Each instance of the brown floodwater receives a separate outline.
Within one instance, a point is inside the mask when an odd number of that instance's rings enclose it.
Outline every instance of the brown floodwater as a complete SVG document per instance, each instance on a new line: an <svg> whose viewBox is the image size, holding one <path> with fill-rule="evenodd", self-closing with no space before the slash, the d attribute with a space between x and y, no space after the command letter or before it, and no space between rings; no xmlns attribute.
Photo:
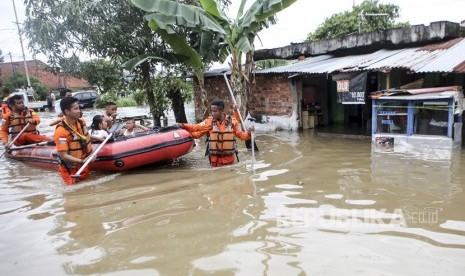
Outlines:
<svg viewBox="0 0 465 276"><path fill-rule="evenodd" d="M259 150L252 170L251 155L240 141L239 163L229 167L211 168L206 157L204 139L198 140L196 148L177 162L159 167L148 167L121 173L92 173L89 181L69 187L63 185L57 172L32 167L4 158L0 161L0 275L205 275L462 275L465 270L465 215L463 208L465 200L464 186L465 173L460 164L465 164L465 154L460 150L451 161L425 161L389 154L372 154L370 139L353 140L320 137L312 130L290 132L256 133ZM40 116L47 122L54 115L43 111ZM119 109L131 115L145 110ZM98 110L92 110L85 113L88 122ZM51 132L51 128L43 127L43 133Z"/></svg>

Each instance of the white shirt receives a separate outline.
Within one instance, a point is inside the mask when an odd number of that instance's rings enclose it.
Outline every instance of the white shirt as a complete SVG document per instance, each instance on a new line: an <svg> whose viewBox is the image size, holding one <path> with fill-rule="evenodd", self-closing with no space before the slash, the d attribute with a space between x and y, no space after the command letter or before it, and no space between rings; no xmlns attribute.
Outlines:
<svg viewBox="0 0 465 276"><path fill-rule="evenodd" d="M59 100L55 102L55 111L57 115L58 115L62 114L62 111L60 105L61 100Z"/></svg>
<svg viewBox="0 0 465 276"><path fill-rule="evenodd" d="M109 134L104 130L93 130L93 128L90 132L91 136L98 138L102 138L103 139L107 138Z"/></svg>

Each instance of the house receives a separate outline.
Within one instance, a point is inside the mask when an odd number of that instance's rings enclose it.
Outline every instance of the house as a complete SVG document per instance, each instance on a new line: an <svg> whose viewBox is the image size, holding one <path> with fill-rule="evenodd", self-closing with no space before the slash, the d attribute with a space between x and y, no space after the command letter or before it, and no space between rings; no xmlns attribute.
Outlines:
<svg viewBox="0 0 465 276"><path fill-rule="evenodd" d="M43 62L38 60L31 60L27 61L26 60L29 76L37 78L41 83L52 90L57 90L60 88L67 87L73 90L76 90L90 88L92 86L83 79L77 78L66 74L61 72L57 72L54 68L49 66ZM23 61L18 61L14 62L10 62L0 63L0 78L4 84L6 83L10 75L16 73L20 73L26 75L25 69Z"/></svg>
<svg viewBox="0 0 465 276"><path fill-rule="evenodd" d="M364 134L371 135L371 100L368 95L374 91L409 85L415 88L458 85L464 87L465 83L465 38L460 36L461 32L460 24L446 21L432 22L429 26L417 25L402 29L395 29L369 33L353 34L333 39L291 45L279 48L256 51L254 57L256 61L264 59L280 58L294 60L292 64L255 71L255 84L249 97L249 107L253 116L267 122L280 121L279 128L291 129L338 125L351 129L353 125L361 127ZM208 93L208 99L219 98L229 99L229 93L220 70L210 70L205 74L205 88ZM196 89L196 104L200 103L198 89Z"/></svg>

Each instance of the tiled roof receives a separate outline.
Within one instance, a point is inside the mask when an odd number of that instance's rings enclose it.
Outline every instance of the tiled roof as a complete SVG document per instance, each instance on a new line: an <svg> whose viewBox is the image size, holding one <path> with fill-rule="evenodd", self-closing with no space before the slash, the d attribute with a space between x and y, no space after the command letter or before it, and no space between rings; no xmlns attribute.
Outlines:
<svg viewBox="0 0 465 276"><path fill-rule="evenodd" d="M76 78L72 76L61 73L57 73L53 72L52 68L46 64L38 60L28 60L27 64L29 76L37 78L41 83L51 89L55 90L63 87L67 87L73 89L77 89L90 88L91 86L88 82L83 79ZM13 72L13 67L15 72L18 72L25 75L24 61L18 61L16 62L0 63L0 70L1 74L0 77L4 83L8 80L8 78Z"/></svg>

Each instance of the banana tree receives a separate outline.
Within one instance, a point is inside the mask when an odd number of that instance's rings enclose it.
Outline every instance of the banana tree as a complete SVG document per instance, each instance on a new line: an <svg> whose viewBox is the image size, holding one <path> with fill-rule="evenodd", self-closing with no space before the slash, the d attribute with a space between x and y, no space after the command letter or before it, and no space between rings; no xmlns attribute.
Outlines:
<svg viewBox="0 0 465 276"><path fill-rule="evenodd" d="M254 66L253 55L254 49L253 42L259 31L274 23L276 13L288 7L298 0L257 0L244 12L247 0L241 0L236 19L232 20L225 15L219 7L218 2L214 0L199 0L200 6L188 5L168 0L131 0L132 4L149 13L145 16L151 29L160 35L163 40L178 54L189 57L187 65L191 66L200 84L202 101L206 108L206 92L203 88L203 73L205 66L197 62L214 61L224 62L228 53L232 56L229 64L231 72L231 81L235 97L241 108L241 114L245 111L253 81L252 76ZM189 28L197 32L201 38L198 47L198 51L194 49L195 45L191 45L187 39L179 33L179 27ZM245 63L242 62L245 54ZM209 58L202 59L204 55Z"/></svg>

